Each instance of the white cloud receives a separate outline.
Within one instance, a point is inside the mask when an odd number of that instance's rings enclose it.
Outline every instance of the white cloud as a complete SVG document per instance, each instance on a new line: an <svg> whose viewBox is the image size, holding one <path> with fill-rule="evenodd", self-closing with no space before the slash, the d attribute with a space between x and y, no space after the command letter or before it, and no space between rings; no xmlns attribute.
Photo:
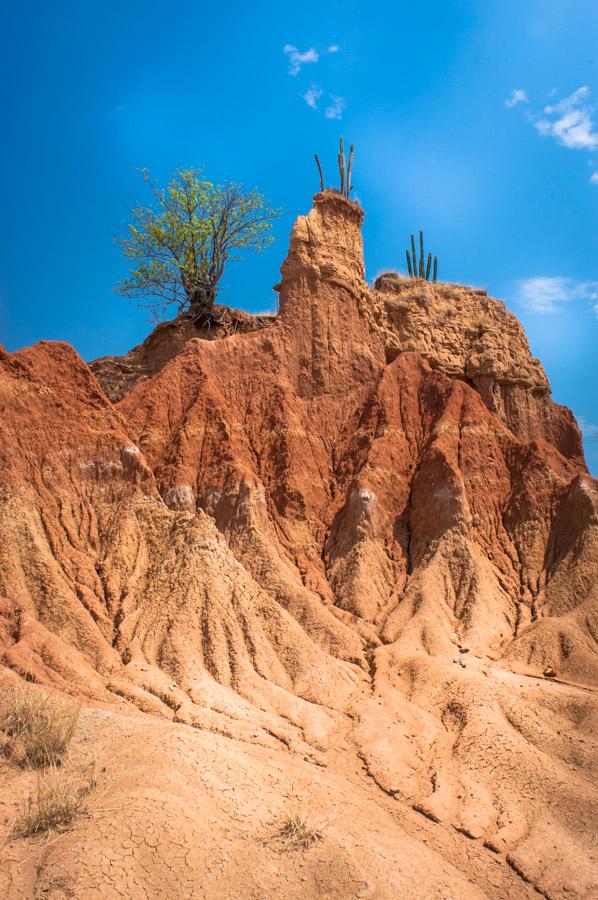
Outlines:
<svg viewBox="0 0 598 900"><path fill-rule="evenodd" d="M298 75L303 64L317 62L319 58L319 54L314 48L310 48L302 52L292 45L286 44L283 49L283 53L288 56L289 66L289 73L292 77Z"/></svg>
<svg viewBox="0 0 598 900"><path fill-rule="evenodd" d="M511 108L515 106L520 103L525 103L529 102L526 94L525 90L521 89L513 89L510 96L505 102L505 107Z"/></svg>
<svg viewBox="0 0 598 900"><path fill-rule="evenodd" d="M328 119L341 119L343 111L346 107L346 100L342 97L330 95L331 103L325 108L325 117Z"/></svg>
<svg viewBox="0 0 598 900"><path fill-rule="evenodd" d="M594 110L589 101L590 92L588 86L582 86L570 95L557 103L544 107L544 117L534 123L536 128L542 135L553 137L558 143L569 148L576 149L589 150L598 148L598 133L594 129L593 114Z"/></svg>
<svg viewBox="0 0 598 900"><path fill-rule="evenodd" d="M333 54L339 52L341 46L334 44L327 48L327 52L331 54Z"/></svg>
<svg viewBox="0 0 598 900"><path fill-rule="evenodd" d="M313 109L317 109L317 105L318 101L323 94L323 90L319 87L313 84L303 96L303 98L308 106Z"/></svg>
<svg viewBox="0 0 598 900"><path fill-rule="evenodd" d="M589 438L598 439L598 424L588 422L583 417L578 417L577 421L585 439Z"/></svg>
<svg viewBox="0 0 598 900"><path fill-rule="evenodd" d="M595 171L590 177L590 183L594 184L598 184L598 171Z"/></svg>
<svg viewBox="0 0 598 900"><path fill-rule="evenodd" d="M517 288L517 299L524 308L531 312L542 314L560 312L564 303L575 300L590 301L595 303L593 310L598 316L598 282L583 282L563 277L537 277L519 281Z"/></svg>

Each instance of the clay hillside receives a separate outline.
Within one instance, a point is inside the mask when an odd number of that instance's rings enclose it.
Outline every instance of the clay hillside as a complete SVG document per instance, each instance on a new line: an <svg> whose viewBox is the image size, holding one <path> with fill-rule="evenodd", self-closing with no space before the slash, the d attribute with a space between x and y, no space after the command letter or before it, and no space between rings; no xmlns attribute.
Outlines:
<svg viewBox="0 0 598 900"><path fill-rule="evenodd" d="M161 325L129 355L85 364L69 345L44 341L15 353L0 352L0 687L5 703L0 734L0 897L12 898L386 898L598 898L596 750L598 599L598 485L586 469L578 427L570 411L552 402L547 378L514 315L483 291L386 274L370 288L365 280L359 206L327 190L294 225L280 285L279 315L257 318L224 310L209 329L183 317ZM67 749L52 765L27 766L21 710L27 706L75 727ZM67 823L48 829L29 824L48 778L76 808Z"/></svg>

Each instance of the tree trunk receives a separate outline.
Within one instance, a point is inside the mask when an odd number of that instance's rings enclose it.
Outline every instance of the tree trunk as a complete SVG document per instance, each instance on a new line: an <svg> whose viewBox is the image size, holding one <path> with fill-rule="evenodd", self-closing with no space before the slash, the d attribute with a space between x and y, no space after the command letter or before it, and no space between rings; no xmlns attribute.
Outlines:
<svg viewBox="0 0 598 900"><path fill-rule="evenodd" d="M189 308L193 313L197 314L208 311L213 307L216 297L216 290L213 288L199 288L194 290L189 299Z"/></svg>

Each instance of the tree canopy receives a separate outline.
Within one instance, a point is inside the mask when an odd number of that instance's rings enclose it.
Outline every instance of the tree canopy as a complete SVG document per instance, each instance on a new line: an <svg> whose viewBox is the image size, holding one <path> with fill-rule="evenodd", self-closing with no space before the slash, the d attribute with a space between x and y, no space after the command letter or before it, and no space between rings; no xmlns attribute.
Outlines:
<svg viewBox="0 0 598 900"><path fill-rule="evenodd" d="M227 262L238 257L235 253L248 248L261 251L272 242L271 230L272 222L279 214L258 191L245 189L233 181L218 186L203 177L201 169L183 168L178 170L165 188L160 187L145 168L140 172L153 194L154 204L149 206L138 205L132 211L132 219L127 237L117 239L131 265L130 275L116 287L117 291L124 296L141 301L152 310L156 318L160 318L171 304L176 303L179 313L189 310L196 315L209 312L215 301L219 284Z"/></svg>

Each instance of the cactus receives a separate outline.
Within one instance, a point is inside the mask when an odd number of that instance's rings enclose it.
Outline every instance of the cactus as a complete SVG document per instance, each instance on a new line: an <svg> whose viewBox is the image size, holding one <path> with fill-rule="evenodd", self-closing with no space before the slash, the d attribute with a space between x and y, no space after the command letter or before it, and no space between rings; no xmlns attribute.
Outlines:
<svg viewBox="0 0 598 900"><path fill-rule="evenodd" d="M320 190L324 192L324 179L321 165L317 154L318 153L314 154L316 164L318 169L320 180Z"/></svg>
<svg viewBox="0 0 598 900"><path fill-rule="evenodd" d="M432 279L435 284L437 280L437 256L432 257L432 253L429 252L426 261L424 250L424 242L423 231L419 230L419 236L420 252L418 261L416 252L415 239L413 234L410 235L411 251L411 256L408 248L406 251L406 258L409 277L416 279L418 278L430 281L430 275L433 264L433 275Z"/></svg>
<svg viewBox="0 0 598 900"><path fill-rule="evenodd" d="M340 138L338 159L340 175L340 191L343 196L346 196L345 181L345 165L344 144L343 137Z"/></svg>
<svg viewBox="0 0 598 900"><path fill-rule="evenodd" d="M352 176L352 171L354 152L354 145L351 144L350 149L348 166L347 171L346 194L347 199L350 199L350 195L352 188L351 180Z"/></svg>
<svg viewBox="0 0 598 900"><path fill-rule="evenodd" d="M354 154L354 145L350 145L348 164L346 161L344 150L344 141L341 136L339 143L339 151L337 155L337 159L340 176L340 186L339 193L348 200L350 196L353 186L351 183ZM320 191L325 190L322 168L317 153L314 156L320 179Z"/></svg>
<svg viewBox="0 0 598 900"><path fill-rule="evenodd" d="M353 186L351 182L354 152L354 145L350 145L348 165L346 163L344 149L344 141L342 136L339 142L338 162L340 177L340 192L346 199L350 199L350 195Z"/></svg>

